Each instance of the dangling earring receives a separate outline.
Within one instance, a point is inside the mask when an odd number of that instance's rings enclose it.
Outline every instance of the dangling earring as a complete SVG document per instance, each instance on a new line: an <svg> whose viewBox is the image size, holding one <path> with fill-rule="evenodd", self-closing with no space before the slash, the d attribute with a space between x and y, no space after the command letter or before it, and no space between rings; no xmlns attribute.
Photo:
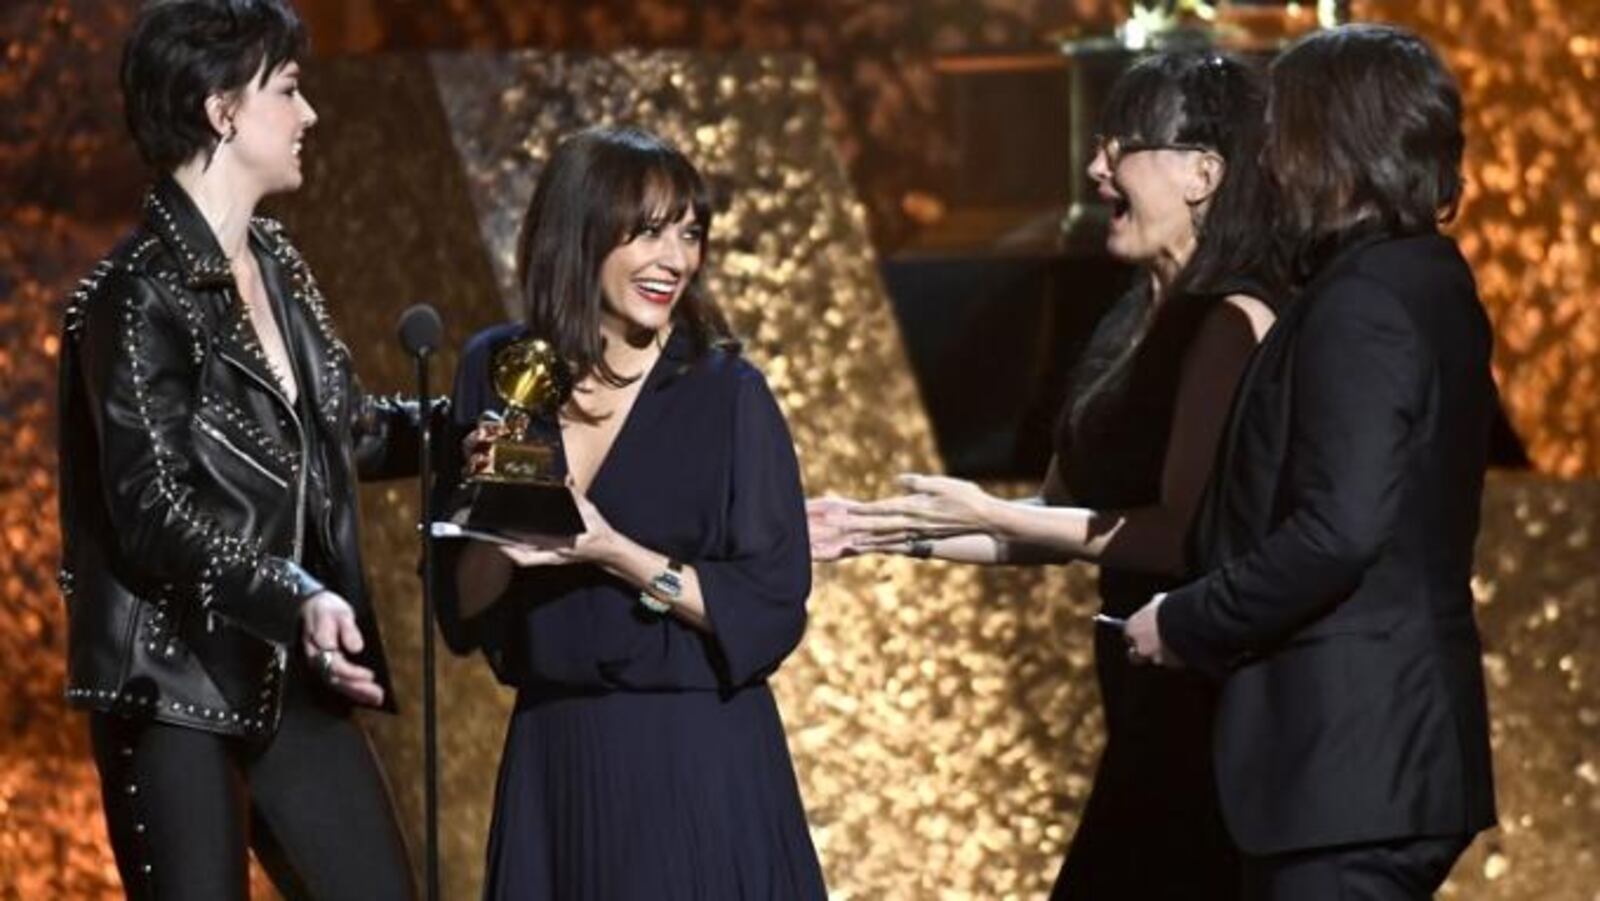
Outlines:
<svg viewBox="0 0 1600 901"><path fill-rule="evenodd" d="M1204 204L1191 204L1189 210L1193 235L1196 245L1200 243L1203 237L1205 218L1203 210Z"/></svg>
<svg viewBox="0 0 1600 901"><path fill-rule="evenodd" d="M236 130L230 121L228 132L210 144L206 149L205 161L202 171L207 171L215 160L221 147L231 141L236 136Z"/></svg>

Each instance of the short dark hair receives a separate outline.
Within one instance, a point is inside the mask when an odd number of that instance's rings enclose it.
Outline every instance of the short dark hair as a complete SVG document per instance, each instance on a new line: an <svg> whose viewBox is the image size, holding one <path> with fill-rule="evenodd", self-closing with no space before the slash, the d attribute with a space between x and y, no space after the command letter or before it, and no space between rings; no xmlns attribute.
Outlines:
<svg viewBox="0 0 1600 901"><path fill-rule="evenodd" d="M727 321L704 289L704 272L713 213L709 187L690 161L675 146L648 132L628 125L587 128L561 141L541 173L521 225L517 247L517 271L528 332L550 342L557 353L571 365L575 383L594 373L613 386L628 383L605 364L600 326L603 303L599 269L611 251L651 228L678 222L689 210L700 229L701 265L692 276L673 314L676 323L685 326L697 357L716 344L730 343Z"/></svg>
<svg viewBox="0 0 1600 901"><path fill-rule="evenodd" d="M307 50L307 36L298 14L286 0L153 0L143 7L123 48L120 78L127 124L145 162L162 172L169 171L215 146L219 138L206 115L205 104L210 95L240 91L258 71L263 86L268 75L291 61L298 61Z"/></svg>
<svg viewBox="0 0 1600 901"><path fill-rule="evenodd" d="M1392 25L1358 24L1312 33L1283 53L1271 66L1267 163L1283 195L1284 226L1303 247L1366 220L1393 234L1428 233L1455 216L1462 192L1461 163L1464 145L1460 90L1443 62L1426 42L1410 31Z"/></svg>

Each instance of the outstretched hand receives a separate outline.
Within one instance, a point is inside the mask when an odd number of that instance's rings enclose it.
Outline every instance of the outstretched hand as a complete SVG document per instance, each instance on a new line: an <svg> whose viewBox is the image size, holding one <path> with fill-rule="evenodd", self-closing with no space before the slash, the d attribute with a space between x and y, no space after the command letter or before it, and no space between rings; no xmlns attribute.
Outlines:
<svg viewBox="0 0 1600 901"><path fill-rule="evenodd" d="M896 544L922 539L985 531L990 527L990 511L996 500L973 482L948 477L906 473L896 480L909 494L857 504L849 511L853 532L863 538L866 544Z"/></svg>
<svg viewBox="0 0 1600 901"><path fill-rule="evenodd" d="M930 539L984 531L990 527L990 511L996 500L971 481L938 476L910 474L898 478L898 483L911 493L872 501L863 501L831 495L807 500L807 513L812 559L821 563L867 553L916 553L917 547L926 547Z"/></svg>
<svg viewBox="0 0 1600 901"><path fill-rule="evenodd" d="M806 507L811 555L813 560L819 562L831 562L860 553L854 545L858 538L852 529L850 511L862 502L832 495L807 500Z"/></svg>

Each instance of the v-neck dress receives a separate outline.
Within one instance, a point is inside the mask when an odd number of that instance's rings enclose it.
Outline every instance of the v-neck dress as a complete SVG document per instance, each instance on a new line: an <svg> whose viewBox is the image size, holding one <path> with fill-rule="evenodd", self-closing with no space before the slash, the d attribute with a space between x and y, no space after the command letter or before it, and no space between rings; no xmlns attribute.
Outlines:
<svg viewBox="0 0 1600 901"><path fill-rule="evenodd" d="M696 569L714 636L642 608L638 589L589 564L518 569L505 595L476 620L461 623L454 613L452 544L440 544L438 595L447 640L455 650L482 649L502 680L519 690L500 766L483 896L493 899L804 899L826 897L779 714L766 680L803 636L811 577L803 495L789 431L762 375L739 355L716 349L695 360L686 337L675 332L651 371L590 487L589 498L619 533ZM483 331L467 344L456 376L447 473L460 472L459 442L483 410L502 408L487 379L492 352L523 333L514 323Z"/></svg>

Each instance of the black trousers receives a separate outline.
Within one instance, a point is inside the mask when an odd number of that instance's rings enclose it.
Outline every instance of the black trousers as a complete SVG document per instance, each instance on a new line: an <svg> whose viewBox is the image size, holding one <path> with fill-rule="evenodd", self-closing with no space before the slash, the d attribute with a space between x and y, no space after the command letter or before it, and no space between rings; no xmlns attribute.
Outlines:
<svg viewBox="0 0 1600 901"><path fill-rule="evenodd" d="M1108 737L1091 792L1050 896L1051 901L1235 901L1240 895L1239 857L1223 823L1211 764L1210 745L1217 690L1212 683L1190 671L1130 664L1120 631L1096 629L1096 665ZM1127 605L1118 604L1107 608L1122 616Z"/></svg>
<svg viewBox="0 0 1600 901"><path fill-rule="evenodd" d="M1423 901L1432 897L1472 839L1469 835L1417 838L1389 842L1336 847L1260 857L1244 857L1245 901Z"/></svg>
<svg viewBox="0 0 1600 901"><path fill-rule="evenodd" d="M206 899L212 901L248 898L248 849L252 849L286 899L410 899L415 896L408 860L386 782L366 736L343 701L313 679L293 653L280 727L270 741L260 743L157 722L98 713L91 715L91 735L111 841L127 897L131 899Z"/></svg>

